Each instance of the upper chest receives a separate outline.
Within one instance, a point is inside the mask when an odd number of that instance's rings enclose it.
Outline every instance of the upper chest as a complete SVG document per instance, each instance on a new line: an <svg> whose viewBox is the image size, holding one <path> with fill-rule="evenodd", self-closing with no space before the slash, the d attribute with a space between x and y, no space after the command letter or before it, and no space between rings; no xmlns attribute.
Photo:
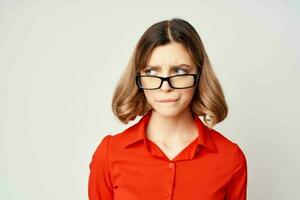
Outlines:
<svg viewBox="0 0 300 200"><path fill-rule="evenodd" d="M173 160L176 156L183 152L183 151L189 147L195 142L196 142L197 137L193 137L188 140L182 141L175 141L171 142L165 141L159 141L150 139L146 140L152 144L150 145L152 145L162 152L169 160Z"/></svg>

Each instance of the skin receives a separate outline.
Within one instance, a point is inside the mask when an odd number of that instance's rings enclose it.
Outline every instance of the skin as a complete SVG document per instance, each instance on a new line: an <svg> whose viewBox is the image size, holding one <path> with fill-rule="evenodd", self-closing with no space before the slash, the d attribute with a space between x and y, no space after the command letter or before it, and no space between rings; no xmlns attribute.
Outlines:
<svg viewBox="0 0 300 200"><path fill-rule="evenodd" d="M195 87L183 89L174 89L169 86L168 82L164 81L160 89L154 90L144 90L145 95L148 102L152 107L153 111L146 130L147 138L156 143L169 159L173 158L180 152L198 136L198 131L190 110L190 104L195 91ZM141 73L143 75L156 75L164 77L178 74L189 73L196 74L197 69L185 47L182 44L173 42L166 45L156 47L152 52L147 66L159 66L159 68L150 70L149 67L144 68ZM190 68L183 66L183 69L188 69L187 73L181 69L171 69L171 66L180 66L180 64L186 64L190 66ZM179 99L175 102L167 103L158 102L160 99L172 98Z"/></svg>

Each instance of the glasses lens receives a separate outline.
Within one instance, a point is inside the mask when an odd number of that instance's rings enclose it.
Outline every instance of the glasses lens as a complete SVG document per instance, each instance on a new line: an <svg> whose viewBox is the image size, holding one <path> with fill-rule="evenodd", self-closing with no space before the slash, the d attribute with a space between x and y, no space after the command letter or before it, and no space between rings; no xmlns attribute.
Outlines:
<svg viewBox="0 0 300 200"><path fill-rule="evenodd" d="M193 75L178 75L180 76L175 76L171 78L170 79L171 85L176 88L181 88L192 87L194 84L194 79ZM139 77L139 84L142 88L147 89L158 89L161 83L161 79L157 77L145 76L141 76L143 77Z"/></svg>
<svg viewBox="0 0 300 200"><path fill-rule="evenodd" d="M191 75L183 75L181 76L176 76L171 78L170 81L173 86L173 87L178 88L190 87L194 85L194 77Z"/></svg>
<svg viewBox="0 0 300 200"><path fill-rule="evenodd" d="M141 84L143 88L148 89L154 89L159 87L160 85L161 79L157 77L153 77L149 76L150 77L140 77Z"/></svg>

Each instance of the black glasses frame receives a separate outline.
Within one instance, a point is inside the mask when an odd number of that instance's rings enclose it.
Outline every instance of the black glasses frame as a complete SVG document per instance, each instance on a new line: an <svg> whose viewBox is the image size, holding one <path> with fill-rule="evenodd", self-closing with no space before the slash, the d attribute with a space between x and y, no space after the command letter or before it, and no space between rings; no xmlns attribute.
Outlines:
<svg viewBox="0 0 300 200"><path fill-rule="evenodd" d="M164 81L167 81L170 87L176 89L182 89L194 87L196 85L197 87L200 79L200 74L198 71L197 74L182 74L166 77L157 76L153 75L154 76L144 75L140 75L140 73L137 73L136 76L135 80L136 84L137 85L139 89L150 90L155 90L161 88L162 85ZM192 86L184 87L174 87L171 83L170 79L174 77L183 76L187 76L185 75L190 75L194 77L194 84ZM161 81L159 86L156 88L148 89L143 87L141 83L141 77L153 77L160 78Z"/></svg>

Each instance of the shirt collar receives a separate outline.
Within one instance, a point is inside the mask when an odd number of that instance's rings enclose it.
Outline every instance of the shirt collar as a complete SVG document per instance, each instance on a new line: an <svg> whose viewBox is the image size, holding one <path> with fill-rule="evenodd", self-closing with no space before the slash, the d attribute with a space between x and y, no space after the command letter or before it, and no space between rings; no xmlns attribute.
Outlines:
<svg viewBox="0 0 300 200"><path fill-rule="evenodd" d="M134 125L130 127L126 130L126 134L128 134L128 140L126 140L124 148L126 148L135 143L139 141L144 141L145 144L146 142L146 128L152 113L152 110L149 110L146 114L142 116L140 120ZM198 116L194 115L193 114L194 120L198 128L198 135L199 133L198 140L198 144L203 146L214 152L216 152L216 148L212 139L210 135L211 130L200 120Z"/></svg>

